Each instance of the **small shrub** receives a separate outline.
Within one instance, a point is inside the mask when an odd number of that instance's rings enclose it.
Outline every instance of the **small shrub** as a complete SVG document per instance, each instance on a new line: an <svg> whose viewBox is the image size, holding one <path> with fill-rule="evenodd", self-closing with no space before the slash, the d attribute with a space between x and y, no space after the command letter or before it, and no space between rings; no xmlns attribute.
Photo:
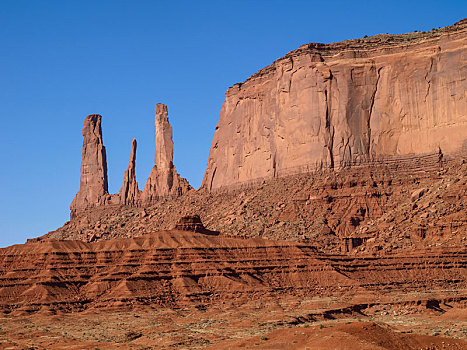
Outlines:
<svg viewBox="0 0 467 350"><path fill-rule="evenodd" d="M264 341L268 340L269 339L265 336L261 336L261 338L260 339Z"/></svg>
<svg viewBox="0 0 467 350"><path fill-rule="evenodd" d="M368 38L368 35L364 35L364 38Z"/></svg>
<svg viewBox="0 0 467 350"><path fill-rule="evenodd" d="M326 328L325 327L322 323L320 326L320 329Z"/></svg>

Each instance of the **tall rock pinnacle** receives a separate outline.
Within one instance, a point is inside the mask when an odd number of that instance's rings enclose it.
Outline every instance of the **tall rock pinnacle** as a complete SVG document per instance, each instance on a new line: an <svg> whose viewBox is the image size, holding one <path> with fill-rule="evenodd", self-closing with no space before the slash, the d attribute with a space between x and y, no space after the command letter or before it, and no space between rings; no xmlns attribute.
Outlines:
<svg viewBox="0 0 467 350"><path fill-rule="evenodd" d="M156 146L155 153L155 166L160 169L170 169L173 165L173 151L172 128L168 120L168 113L167 106L160 103L155 106L155 142Z"/></svg>
<svg viewBox="0 0 467 350"><path fill-rule="evenodd" d="M173 162L173 151L172 128L168 120L168 115L167 106L163 104L157 104L155 110L155 164L147 181L143 193L143 202L150 202L162 197L169 196L177 196L186 192L191 188L186 179L180 177L176 171Z"/></svg>
<svg viewBox="0 0 467 350"><path fill-rule="evenodd" d="M103 144L101 122L101 115L93 114L85 118L82 132L83 141L81 167L80 188L70 206L72 216L78 211L99 205L101 197L108 194L108 181L107 174L106 151Z"/></svg>
<svg viewBox="0 0 467 350"><path fill-rule="evenodd" d="M121 204L134 206L137 205L140 196L140 192L136 180L135 171L136 153L137 143L135 139L133 139L131 145L131 150L129 163L128 168L124 173L123 182L122 186L120 190L120 202Z"/></svg>

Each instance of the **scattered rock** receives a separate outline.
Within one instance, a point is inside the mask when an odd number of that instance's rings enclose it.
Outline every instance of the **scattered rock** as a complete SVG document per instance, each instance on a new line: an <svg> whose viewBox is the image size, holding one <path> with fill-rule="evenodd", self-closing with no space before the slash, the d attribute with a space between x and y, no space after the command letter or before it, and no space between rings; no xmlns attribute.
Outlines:
<svg viewBox="0 0 467 350"><path fill-rule="evenodd" d="M418 200L420 198L426 193L426 189L422 188L416 190L411 193L411 200L414 201Z"/></svg>

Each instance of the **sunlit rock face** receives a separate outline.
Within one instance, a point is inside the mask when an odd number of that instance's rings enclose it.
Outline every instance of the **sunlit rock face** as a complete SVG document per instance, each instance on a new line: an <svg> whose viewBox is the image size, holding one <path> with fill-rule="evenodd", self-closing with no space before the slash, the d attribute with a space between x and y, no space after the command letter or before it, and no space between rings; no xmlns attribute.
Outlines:
<svg viewBox="0 0 467 350"><path fill-rule="evenodd" d="M246 80L228 89L216 129L202 186L211 191L268 178L325 167L337 168L385 158L432 153L441 150L445 154L458 152L467 147L467 73L465 57L467 38L467 22L463 20L452 26L431 32L399 35L383 35L331 44L307 44L279 59Z"/></svg>
<svg viewBox="0 0 467 350"><path fill-rule="evenodd" d="M129 164L123 175L122 186L118 194L109 194L107 173L106 152L103 142L101 122L102 117L96 113L85 118L83 130L83 140L80 183L80 189L71 204L71 218L75 217L85 210L97 207L123 205L132 207L150 205L161 198L168 197L177 197L192 189L187 180L181 177L177 172L173 164L173 151L172 128L168 119L167 105L158 103L155 109L155 164L152 169L143 191L139 190L135 172L136 166L136 157L137 141L132 139Z"/></svg>
<svg viewBox="0 0 467 350"><path fill-rule="evenodd" d="M191 189L191 187L186 179L180 177L173 164L173 149L172 128L169 122L167 106L160 103L156 105L155 112L155 164L146 183L142 196L145 203L149 203L156 200L161 197L181 195Z"/></svg>
<svg viewBox="0 0 467 350"><path fill-rule="evenodd" d="M98 205L103 197L108 194L108 186L106 152L103 143L101 121L101 116L97 114L93 114L86 117L84 121L83 131L82 129L83 140L81 166L80 188L72 202L70 207L72 215L78 211L86 209Z"/></svg>

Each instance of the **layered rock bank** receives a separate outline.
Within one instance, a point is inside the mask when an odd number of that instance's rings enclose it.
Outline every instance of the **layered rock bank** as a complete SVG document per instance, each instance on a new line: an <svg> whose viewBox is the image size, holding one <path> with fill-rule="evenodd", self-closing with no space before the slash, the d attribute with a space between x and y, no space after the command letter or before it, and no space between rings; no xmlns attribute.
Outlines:
<svg viewBox="0 0 467 350"><path fill-rule="evenodd" d="M31 242L0 249L0 312L29 313L39 311L77 311L112 307L131 308L137 305L178 307L193 305L214 305L228 300L240 304L252 298L277 299L287 296L302 298L309 298L321 296L342 296L356 293L384 295L411 291L428 292L432 290L461 290L465 285L466 249L449 249L407 253L376 258L371 256L354 258L344 256L319 254L312 245L258 239L244 239L221 236L204 235L192 232L173 230L156 232L137 238L120 239L104 242L87 243L78 241L64 241L48 240L40 242Z"/></svg>
<svg viewBox="0 0 467 350"><path fill-rule="evenodd" d="M430 32L399 35L382 35L330 44L307 44L281 58L252 76L243 83L236 84L227 91L216 129L202 186L210 191L227 189L261 179L266 179L294 173L306 172L318 168L339 168L358 163L365 163L384 158L397 158L441 151L446 155L458 152L467 147L467 68L465 57L467 42L467 21L463 20L452 26Z"/></svg>

